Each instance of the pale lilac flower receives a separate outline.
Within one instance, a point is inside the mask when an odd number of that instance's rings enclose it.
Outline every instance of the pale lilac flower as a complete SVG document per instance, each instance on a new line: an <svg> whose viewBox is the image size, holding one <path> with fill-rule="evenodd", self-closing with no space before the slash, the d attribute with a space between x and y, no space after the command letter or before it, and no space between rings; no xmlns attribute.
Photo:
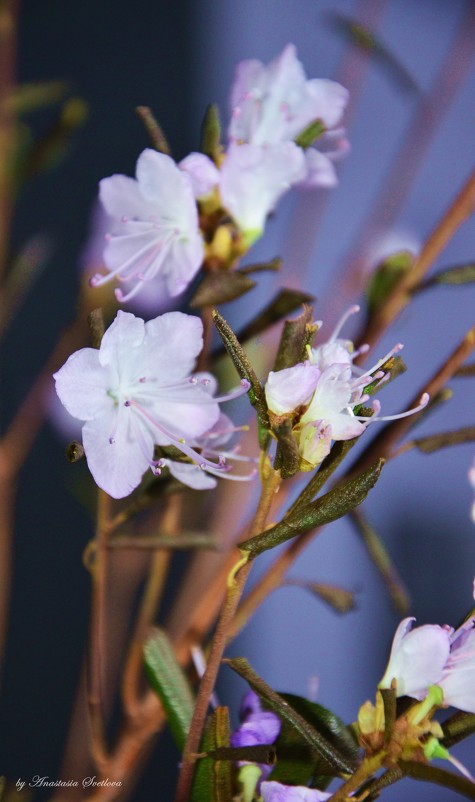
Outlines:
<svg viewBox="0 0 475 802"><path fill-rule="evenodd" d="M429 399L428 395L424 394L418 406L411 410L392 416L379 416L380 404L376 399L372 401L373 416L356 415L355 408L369 401L369 397L363 389L374 380L384 381L385 373L379 369L403 346L398 344L372 367L364 371L353 364L355 357L369 349L366 345L355 351L352 341L340 339L338 335L346 319L360 309L354 305L343 316L328 341L314 348L308 348L309 359L290 368L270 373L265 386L265 395L270 412L275 416L293 418L294 423L293 432L302 460L301 469L309 470L319 464L330 451L331 441L346 440L360 436L371 423L383 420L390 420L416 413L425 407Z"/></svg>
<svg viewBox="0 0 475 802"><path fill-rule="evenodd" d="M220 188L223 205L235 220L244 234L248 245L252 244L263 232L267 216L272 212L278 201L289 188L305 176L305 163L302 150L291 142L283 142L270 147L260 147L253 144L231 144L226 153L221 169L221 177Z"/></svg>
<svg viewBox="0 0 475 802"><path fill-rule="evenodd" d="M266 745L272 745L279 736L281 725L279 717L271 711L263 711L258 695L253 691L247 691L242 700L240 710L240 717L241 723L239 727L231 736L231 746L235 748L247 746ZM260 779L267 777L272 770L272 766L264 764L258 764L261 771ZM239 766L245 765L247 761L240 761Z"/></svg>
<svg viewBox="0 0 475 802"><path fill-rule="evenodd" d="M115 278L127 285L128 291L124 294L121 289L115 290L118 300L127 301L140 292L144 285L159 276L164 279L167 293L173 297L183 292L198 271L203 261L203 242L199 228L197 210L190 177L168 156L147 148L138 159L135 179L122 175L115 175L100 181L100 199L106 211L114 221L113 229L109 235L104 254L104 260L110 272L105 275L97 274L90 279L93 286L99 286Z"/></svg>
<svg viewBox="0 0 475 802"><path fill-rule="evenodd" d="M450 634L450 653L444 667L442 677L438 684L442 688L444 696L444 704L455 707L466 712L475 713L475 615L472 615L462 626Z"/></svg>
<svg viewBox="0 0 475 802"><path fill-rule="evenodd" d="M341 129L331 131L339 125L348 100L348 91L335 81L319 79L307 80L302 64L297 58L295 46L288 44L282 53L267 66L256 60L245 61L238 65L231 95L232 116L229 131L230 140L240 143L249 143L260 146L272 146L279 143L292 141L313 122L319 120L326 131L336 135L322 143L326 153L317 152L313 147L306 150L307 165L305 179L307 185L333 186L337 181L332 162L340 158L349 147Z"/></svg>
<svg viewBox="0 0 475 802"><path fill-rule="evenodd" d="M203 198L209 195L220 182L220 173L216 166L210 158L204 154L196 152L192 152L178 164L179 168L189 176L191 183L194 196L197 199Z"/></svg>
<svg viewBox="0 0 475 802"><path fill-rule="evenodd" d="M307 80L302 64L297 58L295 45L289 44L278 57L266 66L257 60L242 61L237 67L235 81L231 90L232 119L229 128L229 135L231 140L262 145L291 141L314 121L320 120L327 129L335 128L340 122L348 100L348 91L335 81L320 79Z"/></svg>
<svg viewBox="0 0 475 802"><path fill-rule="evenodd" d="M331 793L326 792L302 786L287 786L275 781L267 781L262 783L261 788L261 793L263 802L323 802L331 797Z"/></svg>
<svg viewBox="0 0 475 802"><path fill-rule="evenodd" d="M202 347L202 323L198 318L178 312L170 312L146 323L132 314L119 311L115 320L103 336L100 349L84 348L71 355L65 364L55 375L57 394L70 414L84 422L82 432L84 449L90 470L97 484L115 499L127 496L138 486L146 469L150 466L156 475L160 473L160 463L154 460L154 447L173 445L204 469L225 471L226 467L199 455L190 444L212 428L219 418L219 401L234 397L246 391L248 384L222 398L213 398L208 389L213 377L190 375L196 359Z"/></svg>
<svg viewBox="0 0 475 802"><path fill-rule="evenodd" d="M421 700L426 696L430 685L440 684L445 666L449 657L451 644L450 629L435 625L426 625L412 629L414 618L406 618L399 624L394 637L388 665L385 673L378 686L380 689L390 688L392 681L396 680L396 691L398 696L406 695Z"/></svg>

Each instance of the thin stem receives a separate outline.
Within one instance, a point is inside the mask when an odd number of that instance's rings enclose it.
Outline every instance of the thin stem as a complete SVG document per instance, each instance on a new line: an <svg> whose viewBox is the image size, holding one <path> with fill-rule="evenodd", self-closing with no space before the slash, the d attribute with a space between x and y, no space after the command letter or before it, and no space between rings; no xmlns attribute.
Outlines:
<svg viewBox="0 0 475 802"><path fill-rule="evenodd" d="M377 771L380 769L383 764L386 754L383 750L372 757L367 757L353 775L342 785L337 789L333 795L329 798L329 802L346 802L351 795L356 790Z"/></svg>
<svg viewBox="0 0 475 802"><path fill-rule="evenodd" d="M107 759L104 716L104 697L103 682L105 663L104 656L105 632L106 623L105 618L107 570L107 525L110 513L111 498L103 491L99 489L96 534L97 546L95 556L95 562L92 572L92 592L90 638L90 651L88 685L88 701L91 727L92 747L92 754L97 766L102 766Z"/></svg>
<svg viewBox="0 0 475 802"><path fill-rule="evenodd" d="M20 3L16 0L4 0L0 4L0 277L3 277L7 263L13 203L12 180L11 172L13 160L15 124L14 114L12 110L11 99L15 86L17 30Z"/></svg>
<svg viewBox="0 0 475 802"><path fill-rule="evenodd" d="M182 759L182 766L177 787L176 802L189 802L195 768L195 756L199 749L209 701L215 685L217 675L228 637L228 631L240 601L252 563L239 561L230 575L228 582L226 597L220 615L209 653L207 666L201 681L190 728ZM261 463L262 490L259 504L248 536L252 537L264 528L273 498L280 485L280 474L273 470L267 457L263 457Z"/></svg>
<svg viewBox="0 0 475 802"><path fill-rule="evenodd" d="M124 672L122 691L122 695L124 707L129 717L134 717L139 710L141 701L140 686L140 680L143 662L143 645L149 628L158 612L158 608L163 592L171 559L171 552L160 550L153 555L148 578L137 617ZM174 495L167 499L167 504L161 526L161 532L168 537L172 537L178 533L182 501L182 496Z"/></svg>

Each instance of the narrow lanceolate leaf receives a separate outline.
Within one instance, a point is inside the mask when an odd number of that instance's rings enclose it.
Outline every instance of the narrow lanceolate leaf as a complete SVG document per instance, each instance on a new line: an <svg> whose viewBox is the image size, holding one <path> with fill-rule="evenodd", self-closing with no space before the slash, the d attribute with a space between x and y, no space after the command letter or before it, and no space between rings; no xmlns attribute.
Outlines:
<svg viewBox="0 0 475 802"><path fill-rule="evenodd" d="M218 108L216 104L210 104L206 110L201 129L201 144L200 148L202 152L214 160L219 153L221 137L221 127Z"/></svg>
<svg viewBox="0 0 475 802"><path fill-rule="evenodd" d="M137 114L143 123L152 145L157 151L166 155L171 155L171 150L165 135L161 127L153 114L152 110L146 106L139 106L135 108Z"/></svg>
<svg viewBox="0 0 475 802"><path fill-rule="evenodd" d="M369 314L372 315L381 307L403 277L411 268L414 262L414 256L408 252L404 251L395 254L389 257L376 267L370 278L366 290Z"/></svg>
<svg viewBox="0 0 475 802"><path fill-rule="evenodd" d="M341 614L346 613L356 608L355 594L351 591L328 583L324 583L295 579L290 579L285 581L285 586L292 586L301 587L329 605L335 611Z"/></svg>
<svg viewBox="0 0 475 802"><path fill-rule="evenodd" d="M217 707L207 721L199 755L191 797L191 802L232 802L232 768L231 761L239 758L230 756L234 750L230 746L230 734L229 711L227 707Z"/></svg>
<svg viewBox="0 0 475 802"><path fill-rule="evenodd" d="M196 292L190 302L190 306L194 308L206 306L213 306L231 301L245 294L256 286L256 282L248 276L236 271L224 271L206 274L200 284Z"/></svg>
<svg viewBox="0 0 475 802"><path fill-rule="evenodd" d="M402 614L407 614L410 604L408 593L403 582L394 566L383 542L374 529L360 510L353 510L351 517L365 545L369 555L382 577L394 606L397 611Z"/></svg>
<svg viewBox="0 0 475 802"><path fill-rule="evenodd" d="M258 272L277 272L281 270L282 264L282 260L280 257L276 257L266 262L254 263L240 267L238 272L244 275L250 274Z"/></svg>
<svg viewBox="0 0 475 802"><path fill-rule="evenodd" d="M163 630L156 628L146 642L144 646L144 658L146 671L151 685L162 703L169 723L170 729L179 749L183 751L193 712L194 700L189 684L183 671L177 662L170 642L166 634Z"/></svg>
<svg viewBox="0 0 475 802"><path fill-rule="evenodd" d="M312 145L326 130L322 120L316 119L305 128L295 139L295 143L301 148L306 149Z"/></svg>
<svg viewBox="0 0 475 802"><path fill-rule="evenodd" d="M433 286L440 285L461 285L475 282L475 264L464 265L451 267L432 276L417 288L420 290Z"/></svg>
<svg viewBox="0 0 475 802"><path fill-rule="evenodd" d="M97 308L88 313L88 324L92 347L99 349L105 329L104 317L102 308Z"/></svg>
<svg viewBox="0 0 475 802"><path fill-rule="evenodd" d="M413 443L421 452L429 454L446 447L457 445L467 442L471 442L475 440L475 426L466 427L450 432L446 432L422 438L415 439Z"/></svg>
<svg viewBox="0 0 475 802"><path fill-rule="evenodd" d="M399 761L399 765L405 775L414 779L433 783L450 789L470 800L475 800L475 784L464 777L434 766L412 761Z"/></svg>
<svg viewBox="0 0 475 802"><path fill-rule="evenodd" d="M311 345L318 328L316 324L312 324L313 310L311 306L304 304L302 313L293 320L285 320L273 370L277 371L293 366L305 360L306 356L306 349L307 345Z"/></svg>
<svg viewBox="0 0 475 802"><path fill-rule="evenodd" d="M233 658L224 660L232 669L246 680L251 687L278 716L292 727L310 747L318 753L335 772L350 774L354 772L354 763L325 737L312 726L281 696L277 693L255 672L244 658Z"/></svg>
<svg viewBox="0 0 475 802"><path fill-rule="evenodd" d="M295 511L273 527L253 537L239 545L240 549L248 553L252 560L259 554L280 544L296 536L328 523L344 516L361 503L379 478L384 461L380 459L375 464L355 478L333 489L317 500Z"/></svg>
<svg viewBox="0 0 475 802"><path fill-rule="evenodd" d="M323 487L340 464L346 455L356 443L358 438L344 441L336 441L333 445L330 451L321 464L318 470L312 477L287 513L286 517L292 515L297 509L301 509L310 503L316 496Z"/></svg>
<svg viewBox="0 0 475 802"><path fill-rule="evenodd" d="M191 802L214 802L214 785L215 787L214 760L210 757L203 757L197 760L196 769L191 796ZM216 727L215 720L216 719L215 712L207 718L200 746L202 753L208 753L216 748L216 740L215 731Z"/></svg>
<svg viewBox="0 0 475 802"><path fill-rule="evenodd" d="M242 379L246 379L250 384L248 393L251 404L255 407L259 424L262 430L269 429L267 406L263 389L246 355L235 334L224 318L215 309L212 314L215 325L227 351L238 373Z"/></svg>
<svg viewBox="0 0 475 802"><path fill-rule="evenodd" d="M453 715L441 724L444 735L443 739L440 739L442 743L447 749L469 736L475 732L475 714L458 711Z"/></svg>

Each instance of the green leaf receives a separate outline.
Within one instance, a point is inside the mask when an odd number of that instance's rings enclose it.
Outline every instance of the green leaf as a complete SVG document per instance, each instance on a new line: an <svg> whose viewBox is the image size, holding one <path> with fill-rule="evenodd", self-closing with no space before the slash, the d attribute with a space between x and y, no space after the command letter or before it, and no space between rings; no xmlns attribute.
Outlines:
<svg viewBox="0 0 475 802"><path fill-rule="evenodd" d="M302 588L326 603L335 611L341 614L344 614L356 608L355 595L352 591L327 583L315 582L297 579L289 579L282 583L288 586L294 586Z"/></svg>
<svg viewBox="0 0 475 802"><path fill-rule="evenodd" d="M457 286L475 282L475 264L468 264L450 267L430 277L418 287L416 291L423 290L438 285L448 285Z"/></svg>
<svg viewBox="0 0 475 802"><path fill-rule="evenodd" d="M459 742L475 732L475 714L458 711L441 724L444 736L440 741L447 749Z"/></svg>
<svg viewBox="0 0 475 802"><path fill-rule="evenodd" d="M191 802L216 802L214 794L215 788L214 760L210 757L204 757L197 761L195 774L191 796ZM216 748L216 716L214 711L212 715L207 718L200 747L203 753L207 753Z"/></svg>
<svg viewBox="0 0 475 802"><path fill-rule="evenodd" d="M227 707L217 707L206 723L204 735L201 742L201 751L196 770L191 798L192 802L232 802L233 797L232 784L232 766L230 761L238 759L230 754L236 751L230 748L230 734L229 711Z"/></svg>
<svg viewBox="0 0 475 802"><path fill-rule="evenodd" d="M304 742L322 757L335 774L351 774L355 768L353 760L350 760L347 753L343 752L312 726L306 720L293 706L286 701L284 697L277 693L255 672L244 658L224 659L224 662L247 681L250 686L264 701L266 705L272 710L284 721L288 723Z"/></svg>
<svg viewBox="0 0 475 802"><path fill-rule="evenodd" d="M171 155L171 150L169 144L163 131L149 106L136 106L136 112L143 123L152 145L156 151L167 155Z"/></svg>
<svg viewBox="0 0 475 802"><path fill-rule="evenodd" d="M475 364L471 363L463 366L458 369L454 375L456 378L463 377L463 378L467 377L471 377L475 376Z"/></svg>
<svg viewBox="0 0 475 802"><path fill-rule="evenodd" d="M318 329L316 324L312 324L313 310L311 306L304 304L302 313L297 317L292 320L285 320L273 370L278 371L293 366L305 360L307 345L311 345L314 337Z"/></svg>
<svg viewBox="0 0 475 802"><path fill-rule="evenodd" d="M414 261L414 256L405 250L394 254L389 257L376 267L370 278L366 290L369 314L372 315L383 305L403 276L412 268Z"/></svg>
<svg viewBox="0 0 475 802"><path fill-rule="evenodd" d="M282 260L280 257L276 257L266 262L256 263L240 267L238 272L244 275L251 274L257 272L277 272L281 270L282 264Z"/></svg>
<svg viewBox="0 0 475 802"><path fill-rule="evenodd" d="M22 175L17 177L20 183L33 176L57 166L59 162L63 160L69 150L73 137L80 128L84 126L89 112L87 103L80 98L70 98L64 104L56 120L44 136L37 142L33 143L31 148L24 161Z"/></svg>
<svg viewBox="0 0 475 802"><path fill-rule="evenodd" d="M351 519L356 526L371 559L382 577L395 609L402 614L406 614L410 606L410 600L405 586L396 569L382 540L360 510L354 510L351 515Z"/></svg>
<svg viewBox="0 0 475 802"><path fill-rule="evenodd" d="M339 716L320 704L312 702L301 696L287 693L278 694L286 701L315 729L320 733L355 767L358 759L359 747L352 731L342 720Z"/></svg>
<svg viewBox="0 0 475 802"><path fill-rule="evenodd" d="M215 161L220 149L221 131L221 127L218 106L215 104L210 104L207 108L202 124L201 133L201 151Z"/></svg>
<svg viewBox="0 0 475 802"><path fill-rule="evenodd" d="M146 671L151 685L163 705L170 727L173 736L180 750L184 748L193 713L194 701L190 687L183 671L177 661L173 649L166 633L162 629L154 628L153 633L147 640L144 646L144 658Z"/></svg>
<svg viewBox="0 0 475 802"><path fill-rule="evenodd" d="M292 515L295 511L304 507L310 503L317 495L340 464L344 458L358 440L359 438L343 441L336 441L316 472L312 477L301 493L290 508L285 517Z"/></svg>
<svg viewBox="0 0 475 802"><path fill-rule="evenodd" d="M236 336L227 322L216 309L212 314L213 320L218 332L233 363L238 373L242 379L246 379L250 385L248 393L251 404L255 407L260 428L264 432L269 429L269 424L267 406L263 389L245 353Z"/></svg>
<svg viewBox="0 0 475 802"><path fill-rule="evenodd" d="M301 148L306 149L310 147L326 130L324 123L321 119L316 119L311 123L302 131L298 135L295 139L295 143Z"/></svg>
<svg viewBox="0 0 475 802"><path fill-rule="evenodd" d="M404 761L400 760L399 765L405 775L414 779L433 783L448 788L469 799L475 800L475 784L464 777L434 766L412 761Z"/></svg>
<svg viewBox="0 0 475 802"><path fill-rule="evenodd" d="M208 306L214 306L232 301L248 292L256 286L256 282L248 276L236 271L224 271L208 273L204 276L196 292L190 302L192 308Z"/></svg>
<svg viewBox="0 0 475 802"><path fill-rule="evenodd" d="M424 453L429 454L444 448L468 442L473 442L475 439L475 426L469 426L454 431L441 433L423 438L419 438L412 441L414 446L420 451Z"/></svg>
<svg viewBox="0 0 475 802"><path fill-rule="evenodd" d="M250 560L254 558L259 554L303 533L324 525L344 516L363 501L378 479L385 461L380 458L376 463L356 477L343 484L339 485L317 500L305 506L301 507L271 528L238 545L241 550L249 553Z"/></svg>

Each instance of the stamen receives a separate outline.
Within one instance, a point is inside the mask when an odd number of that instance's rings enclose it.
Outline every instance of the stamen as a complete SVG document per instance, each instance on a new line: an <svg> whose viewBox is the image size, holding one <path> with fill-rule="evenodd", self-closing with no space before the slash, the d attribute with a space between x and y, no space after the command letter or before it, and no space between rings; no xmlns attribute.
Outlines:
<svg viewBox="0 0 475 802"><path fill-rule="evenodd" d="M236 388L221 396L210 397L210 402L215 402L219 403L232 400L239 397L248 392L250 386L250 382L245 379L241 379L240 386Z"/></svg>
<svg viewBox="0 0 475 802"><path fill-rule="evenodd" d="M355 415L356 419L370 423L378 421L389 421L401 419L418 413L426 407L430 398L428 394L424 393L420 400L419 404L415 407L402 413L385 416L378 416L379 409L376 408L378 404L380 408L379 402L375 400L373 406L375 413L371 418L366 418L362 416Z"/></svg>
<svg viewBox="0 0 475 802"><path fill-rule="evenodd" d="M329 339L329 343L335 341L344 325L349 318L360 311L360 306L355 304L348 309L342 316L338 322L332 334Z"/></svg>

